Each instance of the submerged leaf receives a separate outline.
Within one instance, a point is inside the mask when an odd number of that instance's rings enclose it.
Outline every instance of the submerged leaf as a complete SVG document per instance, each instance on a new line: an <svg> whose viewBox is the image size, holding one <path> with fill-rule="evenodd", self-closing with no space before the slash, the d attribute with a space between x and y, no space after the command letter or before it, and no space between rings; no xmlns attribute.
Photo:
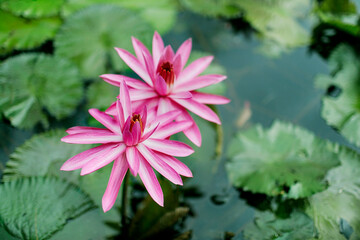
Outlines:
<svg viewBox="0 0 360 240"><path fill-rule="evenodd" d="M360 60L355 55L353 51L349 46L341 45L330 55L329 63L333 76L320 75L316 79L316 83L317 87L327 90L327 94L323 98L322 116L328 124L339 130L342 135L352 143L360 147L360 68L359 70Z"/></svg>
<svg viewBox="0 0 360 240"><path fill-rule="evenodd" d="M21 128L31 128L40 121L46 128L48 125L48 121L43 110L45 108L52 115L60 119L72 113L80 100L82 96L82 85L77 68L71 64L68 60L41 54L23 54L8 59L0 65L0 109L8 119L10 119L12 125Z"/></svg>
<svg viewBox="0 0 360 240"><path fill-rule="evenodd" d="M308 212L314 220L315 225L319 233L319 240L336 239L360 239L360 183L360 155L353 151L345 148L340 151L339 155L342 165L331 170L328 174L326 179L330 185L327 190L314 195L309 199L310 205L308 209Z"/></svg>
<svg viewBox="0 0 360 240"><path fill-rule="evenodd" d="M328 170L338 164L337 152L338 146L329 142L316 138L313 134L299 127L280 122L275 122L269 130L264 130L260 125L243 132L239 132L235 139L231 142L228 153L231 160L227 165L227 170L230 180L235 187L241 187L246 191L250 191L256 193L263 193L272 196L282 195L289 198L301 198L309 196L326 188L326 183L324 178Z"/></svg>
<svg viewBox="0 0 360 240"><path fill-rule="evenodd" d="M127 49L132 49L131 40L131 35L146 43L150 43L154 31L143 19L139 18L137 14L129 10L115 6L109 5L97 5L80 11L68 18L56 36L55 40L56 54L67 58L74 62L79 68L81 73L84 77L91 78L98 77L98 75L108 72L112 69L120 70L124 68L124 64L113 48L116 47Z"/></svg>
<svg viewBox="0 0 360 240"><path fill-rule="evenodd" d="M59 230L66 224L68 220L75 218L94 207L94 205L90 198L76 187L62 180L55 178L34 177L30 178L20 179L0 185L0 225L13 235L22 239L46 239Z"/></svg>
<svg viewBox="0 0 360 240"><path fill-rule="evenodd" d="M28 0L2 0L0 4L0 8L4 10L12 13L15 15L21 16L29 18L34 18L54 16L58 14L60 9L64 2L64 0L38 0L34 1Z"/></svg>
<svg viewBox="0 0 360 240"><path fill-rule="evenodd" d="M45 41L52 38L55 34L57 30L61 23L60 19L55 17L51 18L46 18L30 20L14 16L9 13L0 10L0 54L14 50L19 50L28 49L40 46Z"/></svg>
<svg viewBox="0 0 360 240"><path fill-rule="evenodd" d="M60 167L66 160L79 153L89 148L89 146L77 144L69 144L61 142L60 139L66 135L65 130L60 129L58 130L54 130L34 136L29 140L15 150L15 152L10 155L10 159L7 163L4 172L3 181L6 182L22 177L39 176L51 175L60 177L69 181L77 182L79 172L68 172L60 171Z"/></svg>
<svg viewBox="0 0 360 240"><path fill-rule="evenodd" d="M243 233L246 240L283 240L287 239L296 240L302 240L313 239L315 231L314 223L308 216L303 213L299 212L293 212L289 218L283 219L277 218L273 213L267 212L257 212L254 221L246 226Z"/></svg>

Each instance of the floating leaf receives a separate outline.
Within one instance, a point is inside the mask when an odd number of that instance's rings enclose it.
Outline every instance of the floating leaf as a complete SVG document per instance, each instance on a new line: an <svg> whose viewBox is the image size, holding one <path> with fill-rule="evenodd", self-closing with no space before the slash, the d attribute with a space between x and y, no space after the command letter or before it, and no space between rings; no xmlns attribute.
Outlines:
<svg viewBox="0 0 360 240"><path fill-rule="evenodd" d="M15 15L30 18L48 17L57 15L59 13L60 9L64 2L64 0L38 0L34 1L28 0L2 0L0 4L0 8L4 10L12 13Z"/></svg>
<svg viewBox="0 0 360 240"><path fill-rule="evenodd" d="M3 53L8 52L15 49L18 50L28 49L40 46L44 42L49 39L53 38L57 30L61 23L60 19L56 18L45 18L39 19L29 20L14 16L9 13L0 10L0 54Z"/></svg>
<svg viewBox="0 0 360 240"><path fill-rule="evenodd" d="M235 187L240 187L247 191L258 193L263 193L272 196L282 195L291 198L300 198L309 196L326 188L324 177L328 170L338 164L337 150L337 146L327 141L316 138L313 134L299 127L280 122L275 122L269 130L265 130L260 126L254 127L244 132L239 132L230 145L228 155L231 159L227 166L227 170L230 180Z"/></svg>
<svg viewBox="0 0 360 240"><path fill-rule="evenodd" d="M309 199L310 205L307 212L313 217L315 225L319 233L319 240L336 239L342 240L349 239L360 239L360 192L360 155L353 151L345 148L340 151L339 156L342 165L329 171L329 172L326 178L330 185L327 190L314 195Z"/></svg>
<svg viewBox="0 0 360 240"><path fill-rule="evenodd" d="M116 98L119 94L119 88L107 83L103 81L96 81L89 86L87 90L88 107L91 108L96 108L101 110L104 111L116 100Z"/></svg>
<svg viewBox="0 0 360 240"><path fill-rule="evenodd" d="M64 16L68 16L76 11L94 4L112 4L132 10L139 14L142 18L152 25L155 29L161 33L163 33L171 29L175 23L177 11L177 6L175 1L169 0L139 0L135 1L121 0L68 0L64 6L62 13Z"/></svg>
<svg viewBox="0 0 360 240"><path fill-rule="evenodd" d="M62 228L68 221L95 207L89 197L82 192L77 187L57 178L50 178L36 177L31 178L20 179L0 185L0 225L2 226L13 235L22 239L47 239L54 233Z"/></svg>
<svg viewBox="0 0 360 240"><path fill-rule="evenodd" d="M114 47L120 47L128 50L132 49L131 40L131 36L138 38L148 44L152 40L153 31L151 27L135 13L126 9L109 5L99 5L87 8L69 17L61 28L55 39L56 54L71 59L79 67L80 71L84 77L91 78L98 77L98 75L109 72L113 69L119 70L124 68L124 64L114 49Z"/></svg>
<svg viewBox="0 0 360 240"><path fill-rule="evenodd" d="M257 212L254 221L246 226L243 233L246 240L283 240L287 239L296 240L300 240L313 239L315 232L315 228L312 219L303 213L297 212L291 213L290 217L286 219L281 219L276 217L273 213L269 212Z"/></svg>
<svg viewBox="0 0 360 240"><path fill-rule="evenodd" d="M360 62L350 47L343 45L341 45L332 53L329 59L329 63L331 70L334 74L331 76L321 75L316 78L316 86L327 90L327 94L323 98L322 116L328 124L339 130L342 135L352 143L360 147L360 71L359 66Z"/></svg>
<svg viewBox="0 0 360 240"><path fill-rule="evenodd" d="M60 139L66 135L65 130L60 129L58 130L54 130L33 136L33 137L15 150L15 152L10 155L10 159L7 163L4 172L3 181L7 182L18 178L34 176L42 176L49 175L58 176L69 181L76 182L78 181L79 172L68 172L60 171L60 168L65 161L75 155L89 148L89 146L78 144L69 144L61 142Z"/></svg>
<svg viewBox="0 0 360 240"><path fill-rule="evenodd" d="M32 128L36 123L41 122L45 127L49 124L43 110L44 107L52 115L60 119L72 113L80 100L82 96L82 86L77 68L66 59L40 54L23 54L8 59L0 65L0 109L6 117L10 119L12 125L21 128Z"/></svg>
<svg viewBox="0 0 360 240"><path fill-rule="evenodd" d="M216 17L220 16L224 17L231 18L239 16L241 12L239 8L235 5L236 0L185 0L181 0L181 3L188 9L194 12L207 16Z"/></svg>

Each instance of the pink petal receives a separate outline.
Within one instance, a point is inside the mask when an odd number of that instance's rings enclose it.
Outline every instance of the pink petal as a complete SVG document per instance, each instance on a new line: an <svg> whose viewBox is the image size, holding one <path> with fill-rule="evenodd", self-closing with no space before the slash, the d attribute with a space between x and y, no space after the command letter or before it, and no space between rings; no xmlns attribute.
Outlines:
<svg viewBox="0 0 360 240"><path fill-rule="evenodd" d="M141 130L140 124L137 120L133 126L132 130L133 140L133 144L131 145L134 145L138 143L139 143L141 136L142 133Z"/></svg>
<svg viewBox="0 0 360 240"><path fill-rule="evenodd" d="M181 57L181 70L184 67L188 59L191 52L192 44L192 39L190 38L184 42L178 49L175 55L175 58L178 55L182 56Z"/></svg>
<svg viewBox="0 0 360 240"><path fill-rule="evenodd" d="M168 96L173 99L174 98L187 99L192 98L192 94L189 92L185 91L183 92L179 92L173 93L170 95Z"/></svg>
<svg viewBox="0 0 360 240"><path fill-rule="evenodd" d="M140 162L139 158L139 154L136 148L137 147L127 147L126 150L126 158L130 168L131 173L136 177L137 174L139 170Z"/></svg>
<svg viewBox="0 0 360 240"><path fill-rule="evenodd" d="M89 113L98 121L107 128L113 132L118 134L121 135L121 130L115 120L110 116L102 112L97 109L93 108L94 109L89 109Z"/></svg>
<svg viewBox="0 0 360 240"><path fill-rule="evenodd" d="M163 51L158 64L161 64L165 62L169 62L171 63L173 62L174 54L173 50L169 44L168 47L167 45Z"/></svg>
<svg viewBox="0 0 360 240"><path fill-rule="evenodd" d="M151 58L151 55L148 49L143 45L141 41L140 41L134 37L131 37L133 46L137 57L142 65L145 66L145 56L150 56Z"/></svg>
<svg viewBox="0 0 360 240"><path fill-rule="evenodd" d="M158 75L156 78L154 85L156 91L161 95L166 95L167 91L167 85L165 81L162 76Z"/></svg>
<svg viewBox="0 0 360 240"><path fill-rule="evenodd" d="M134 143L134 139L132 133L128 130L125 129L123 132L124 142L127 146L132 146Z"/></svg>
<svg viewBox="0 0 360 240"><path fill-rule="evenodd" d="M187 121L184 121L180 122L172 122L156 130L151 136L152 139L164 139L169 137L172 135L185 130L192 126L192 122Z"/></svg>
<svg viewBox="0 0 360 240"><path fill-rule="evenodd" d="M181 57L182 56L178 55L174 57L173 64L173 70L176 77L179 76L180 73L182 69L181 61Z"/></svg>
<svg viewBox="0 0 360 240"><path fill-rule="evenodd" d="M183 176L188 177L193 177L191 170L182 162L175 158L171 156L164 154L159 153L158 156L172 168L178 173Z"/></svg>
<svg viewBox="0 0 360 240"><path fill-rule="evenodd" d="M153 37L152 46L152 51L154 63L154 66L157 67L158 63L164 48L164 44L162 39L160 35L156 32L155 32Z"/></svg>
<svg viewBox="0 0 360 240"><path fill-rule="evenodd" d="M183 132L189 139L192 142L197 146L200 147L201 145L202 139L200 131L196 123L188 112L184 109L181 114L177 117L176 121L188 121L193 123L191 127L183 131Z"/></svg>
<svg viewBox="0 0 360 240"><path fill-rule="evenodd" d="M216 114L215 112L205 105L195 101L192 99L173 99L175 102L182 106L186 108L190 111L207 120L218 124L221 124L221 122L219 118Z"/></svg>
<svg viewBox="0 0 360 240"><path fill-rule="evenodd" d="M121 104L119 100L117 100L116 103L116 113L118 113L114 116L117 117L120 127L121 131L122 129L123 131L125 118L124 115L124 111Z"/></svg>
<svg viewBox="0 0 360 240"><path fill-rule="evenodd" d="M140 141L141 142L145 141L147 139L151 136L152 136L155 131L156 131L159 126L159 124L157 125L153 125L145 132L144 133Z"/></svg>
<svg viewBox="0 0 360 240"><path fill-rule="evenodd" d="M114 147L117 144L105 144L87 150L80 153L67 160L62 166L59 170L66 171L70 171L82 168L84 164L85 164L95 157L97 153L98 153L102 151L107 151Z"/></svg>
<svg viewBox="0 0 360 240"><path fill-rule="evenodd" d="M160 126L163 126L171 122L177 118L182 112L183 111L176 110L172 110L174 111L167 112L158 116L157 117L154 121L153 125L154 124L160 124Z"/></svg>
<svg viewBox="0 0 360 240"><path fill-rule="evenodd" d="M160 185L153 170L147 161L139 154L140 158L141 158L139 170L139 175L145 187L155 202L161 206L163 206L164 202L163 197L163 193Z"/></svg>
<svg viewBox="0 0 360 240"><path fill-rule="evenodd" d="M74 126L76 127L72 127L66 130L67 133L70 134L85 133L94 132L101 133L111 133L111 131L107 129L97 128L93 127L79 126Z"/></svg>
<svg viewBox="0 0 360 240"><path fill-rule="evenodd" d="M129 90L127 86L123 81L121 84L120 82L120 91L119 98L123 112L124 119L126 119L132 114L131 103L130 99Z"/></svg>
<svg viewBox="0 0 360 240"><path fill-rule="evenodd" d="M189 146L181 142L172 140L162 139L156 139L150 138L143 142L144 146L145 145L149 148L156 151L166 154L176 156L183 157L188 156L194 152L194 150Z"/></svg>
<svg viewBox="0 0 360 240"><path fill-rule="evenodd" d="M108 133L101 132L97 132L91 131L93 132L87 132L68 135L62 138L61 141L68 143L79 144L87 144L108 143L114 143L120 142L124 141L122 135L117 135L109 131Z"/></svg>
<svg viewBox="0 0 360 240"><path fill-rule="evenodd" d="M169 112L171 108L171 106L166 98L159 98L158 105L157 114L158 116L165 113Z"/></svg>
<svg viewBox="0 0 360 240"><path fill-rule="evenodd" d="M131 101L136 101L143 100L156 97L159 95L152 89L150 91L146 90L130 89L129 93L130 95Z"/></svg>
<svg viewBox="0 0 360 240"><path fill-rule="evenodd" d="M222 96L211 94L194 91L192 92L193 96L193 100L194 100L203 104L218 104L216 105L222 104L226 104L230 102L230 99L227 98Z"/></svg>
<svg viewBox="0 0 360 240"><path fill-rule="evenodd" d="M115 160L112 169L111 173L106 190L104 194L102 199L102 203L103 211L106 212L111 209L115 202L121 185L124 178L128 169L128 165L125 159L125 155L123 154Z"/></svg>
<svg viewBox="0 0 360 240"><path fill-rule="evenodd" d="M150 56L152 55L146 55L146 53L143 57L145 62L143 63L145 63L145 67L153 83L155 82L155 69L152 57Z"/></svg>
<svg viewBox="0 0 360 240"><path fill-rule="evenodd" d="M153 86L150 77L147 72L138 60L138 59L133 56L132 54L127 51L123 49L117 48L115 48L119 55L126 64L142 79L148 84L151 86Z"/></svg>
<svg viewBox="0 0 360 240"><path fill-rule="evenodd" d="M176 84L176 85L173 90L173 92L177 92L190 91L205 87L211 85L218 83L226 79L226 76L222 75L213 74L211 75L207 75L199 76L191 79L187 79L190 81L184 81L180 83Z"/></svg>
<svg viewBox="0 0 360 240"><path fill-rule="evenodd" d="M93 172L105 166L117 158L125 151L126 147L124 144L119 144L121 145L116 145L116 146L93 159L89 162L84 165L81 171L80 175L85 175Z"/></svg>
<svg viewBox="0 0 360 240"><path fill-rule="evenodd" d="M193 62L182 71L178 77L177 80L179 84L183 82L189 81L200 74L201 73L207 68L213 59L213 57L211 56L206 56L208 57L203 57L198 59Z"/></svg>
<svg viewBox="0 0 360 240"><path fill-rule="evenodd" d="M103 80L115 86L119 87L121 82L124 81L129 87L137 89L149 90L153 89L150 87L145 83L139 80L122 75L114 74L104 74L100 76Z"/></svg>
<svg viewBox="0 0 360 240"><path fill-rule="evenodd" d="M166 178L175 184L180 185L182 185L182 180L179 174L174 171L176 170L173 169L164 162L160 160L154 152L149 149L142 143L141 143L137 145L137 149L141 154L148 162L155 169Z"/></svg>

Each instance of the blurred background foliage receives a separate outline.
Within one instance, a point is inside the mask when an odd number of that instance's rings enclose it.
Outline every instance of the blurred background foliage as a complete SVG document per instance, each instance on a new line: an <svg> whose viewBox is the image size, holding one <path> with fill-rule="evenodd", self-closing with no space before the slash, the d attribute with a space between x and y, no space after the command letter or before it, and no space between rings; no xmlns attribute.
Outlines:
<svg viewBox="0 0 360 240"><path fill-rule="evenodd" d="M0 239L242 239L360 239L360 41L360 0L136 0L0 0L0 135ZM118 88L103 82L98 76L105 73L120 73L137 78L117 55L113 47L120 47L132 52L131 35L137 38L150 48L154 30L163 35L166 43L178 47L186 38L193 37L193 49L189 61L208 55L215 55L215 60L204 73L228 74L228 81L200 90L209 93L225 95L233 101L227 106L214 108L221 116L223 126L217 126L195 117L202 133L203 143L192 156L182 159L193 170L194 178L186 179L183 188L178 188L159 177L165 196L165 207L161 208L153 202L138 179L131 178L127 210L128 218L121 222L121 190L115 207L107 213L102 213L101 200L111 169L111 165L81 178L78 172L62 172L58 169L68 158L92 146L69 145L59 141L67 128L76 125L99 126L87 113L88 108L106 109L118 93ZM173 137L189 143L183 135L179 134Z"/></svg>

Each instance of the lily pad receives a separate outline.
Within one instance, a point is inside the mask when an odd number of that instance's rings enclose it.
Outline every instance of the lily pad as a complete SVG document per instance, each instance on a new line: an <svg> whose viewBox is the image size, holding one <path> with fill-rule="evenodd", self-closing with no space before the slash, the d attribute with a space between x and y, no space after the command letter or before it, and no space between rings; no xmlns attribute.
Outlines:
<svg viewBox="0 0 360 240"><path fill-rule="evenodd" d="M3 181L6 182L19 178L25 177L50 175L59 177L75 183L78 183L79 172L68 172L60 171L60 168L65 161L75 155L89 148L87 145L75 144L69 144L61 142L60 139L66 135L65 129L58 129L36 135L19 147L10 156L10 160L6 163L6 167L4 171Z"/></svg>
<svg viewBox="0 0 360 240"><path fill-rule="evenodd" d="M38 0L34 1L24 0L2 0L0 4L0 8L6 11L13 13L14 15L21 16L28 18L35 18L55 16L59 13L60 9L64 2L64 0Z"/></svg>
<svg viewBox="0 0 360 240"><path fill-rule="evenodd" d="M56 17L30 20L14 16L9 13L0 10L0 54L2 54L14 50L21 50L34 48L39 46L47 40L53 38L57 30L61 23L60 19Z"/></svg>
<svg viewBox="0 0 360 240"><path fill-rule="evenodd" d="M338 164L337 150L338 146L327 141L317 138L311 133L299 127L286 123L276 121L269 130L265 130L258 125L244 132L239 132L232 141L228 150L228 156L230 160L226 167L230 180L233 185L255 193L262 193L272 196L277 196L281 195L285 197L294 199L307 197L326 188L326 182L324 178L328 170Z"/></svg>
<svg viewBox="0 0 360 240"><path fill-rule="evenodd" d="M333 74L329 76L325 75L319 75L316 79L316 87L327 90L327 95L324 96L322 101L323 105L321 114L328 124L334 127L350 142L360 147L360 70L359 68L360 62L351 48L345 45L342 45L334 50L329 59L329 65Z"/></svg>
<svg viewBox="0 0 360 240"><path fill-rule="evenodd" d="M221 16L222 17L233 18L239 16L241 13L240 9L235 5L236 0L184 0L180 0L181 4L191 11L207 16L213 17L217 17Z"/></svg>
<svg viewBox="0 0 360 240"><path fill-rule="evenodd" d="M0 185L0 193L1 197L0 204L0 225L13 235L22 239L47 239L57 231L63 228L66 223L71 219L75 218L95 207L93 203L88 196L75 186L57 178L51 178L36 177L32 178L19 179Z"/></svg>
<svg viewBox="0 0 360 240"><path fill-rule="evenodd" d="M62 26L55 39L56 54L68 58L78 66L82 75L87 78L93 78L97 77L101 74L115 70L125 69L125 65L115 51L114 47L124 48L128 50L132 49L131 36L135 37L149 45L154 31L146 22L135 13L127 9L118 7L113 5L97 5L82 10L69 17Z"/></svg>
<svg viewBox="0 0 360 240"><path fill-rule="evenodd" d="M273 213L269 212L257 212L255 216L254 222L252 222L246 226L243 233L244 239L249 240L283 240L287 239L296 240L300 240L313 239L315 233L315 229L313 221L306 214L299 212L295 212L291 213L290 217L285 219L281 219L276 217Z"/></svg>
<svg viewBox="0 0 360 240"><path fill-rule="evenodd" d="M360 239L360 183L360 155L353 151L345 148L340 151L339 156L342 165L329 171L329 172L326 178L330 186L324 191L316 194L309 198L310 205L307 211L309 215L311 215L314 220L315 225L318 231L320 240L331 239L337 239L341 240L350 239Z"/></svg>
<svg viewBox="0 0 360 240"><path fill-rule="evenodd" d="M21 128L31 128L36 124L40 122L46 127L48 126L48 121L43 109L44 108L52 115L59 119L67 116L72 113L82 97L82 83L77 69L72 63L65 59L58 57L54 57L42 54L23 54L8 59L0 65L0 95L2 96L0 100L0 109L11 122L13 126Z"/></svg>
<svg viewBox="0 0 360 240"><path fill-rule="evenodd" d="M119 88L107 83L103 81L97 81L93 83L88 87L86 95L87 95L88 105L87 103L88 108L96 108L101 110L104 111L116 100L116 98L119 94Z"/></svg>

